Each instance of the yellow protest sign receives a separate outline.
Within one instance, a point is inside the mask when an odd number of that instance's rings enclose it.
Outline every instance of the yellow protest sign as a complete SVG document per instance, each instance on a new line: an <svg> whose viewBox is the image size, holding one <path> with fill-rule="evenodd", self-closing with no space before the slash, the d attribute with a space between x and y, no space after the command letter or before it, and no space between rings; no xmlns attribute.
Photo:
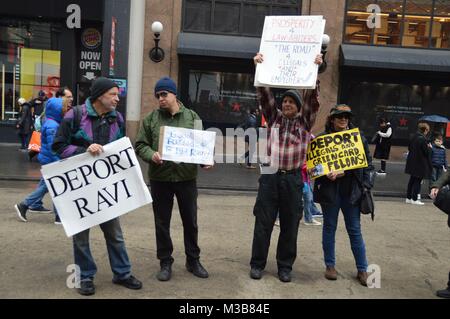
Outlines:
<svg viewBox="0 0 450 319"><path fill-rule="evenodd" d="M348 130L336 133L320 136L311 141L308 146L307 157L307 168L310 174L311 178L316 179L315 178L326 175L331 172L336 171L345 171L359 168L363 168L368 166L359 128L356 129Z"/></svg>

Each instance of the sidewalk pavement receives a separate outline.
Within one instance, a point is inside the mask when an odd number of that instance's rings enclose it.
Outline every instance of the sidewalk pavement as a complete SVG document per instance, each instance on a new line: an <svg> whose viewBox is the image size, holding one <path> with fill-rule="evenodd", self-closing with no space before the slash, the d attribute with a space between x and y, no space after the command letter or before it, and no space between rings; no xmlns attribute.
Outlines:
<svg viewBox="0 0 450 319"><path fill-rule="evenodd" d="M275 250L280 228L274 228L268 262L263 279L256 281L249 278L249 262L251 250L254 220L252 213L256 195L240 195L227 191L219 195L210 191L200 191L198 217L201 260L210 274L209 279L199 279L186 271L181 220L175 203L171 229L174 248L173 278L168 282L159 282L155 277L160 265L156 257L155 233L152 209L150 205L127 214L121 218L122 227L134 274L143 282L143 290L135 291L111 284L112 276L102 232L95 226L91 231L91 249L99 270L94 280L98 291L91 297L82 297L74 290L67 287L66 282L71 273L66 268L73 263L72 242L65 234L61 226L53 224L54 218L52 214L29 214L28 223L20 222L12 206L23 199L35 186L35 182L0 181L0 258L2 266L0 273L0 298L78 298L82 299L101 298L131 299L138 298L157 298L254 299L315 299L319 298L364 299L402 298L435 299L435 291L444 288L448 279L450 252L450 233L446 223L446 215L440 212L428 201L425 206L410 205L399 199L382 200L377 197L375 222L371 221L369 216L362 216L362 226L369 264L380 266L380 288L369 289L360 285L354 278L356 270L343 220L341 215L336 238L338 281L328 281L323 277L324 269L321 242L322 227L300 225L298 241L298 256L293 268L293 282L284 284L278 280L275 256ZM47 207L51 207L50 200L47 195L44 202Z"/></svg>
<svg viewBox="0 0 450 319"><path fill-rule="evenodd" d="M197 182L199 188L204 189L227 190L247 191L256 192L258 187L258 179L260 175L259 168L250 170L238 164L216 164L212 170L206 171L199 168L199 174ZM0 144L0 180L21 181L37 181L40 177L40 166L35 157L31 163L28 158L28 153L18 150L19 144ZM388 162L387 167L387 175L383 176L377 176L374 189L374 194L380 196L401 197L405 197L409 176L404 173L405 161L401 162ZM426 198L428 189L428 181L424 181L422 188L422 198ZM140 161L143 174L147 181L147 163ZM376 170L380 169L380 163L376 159L374 163Z"/></svg>

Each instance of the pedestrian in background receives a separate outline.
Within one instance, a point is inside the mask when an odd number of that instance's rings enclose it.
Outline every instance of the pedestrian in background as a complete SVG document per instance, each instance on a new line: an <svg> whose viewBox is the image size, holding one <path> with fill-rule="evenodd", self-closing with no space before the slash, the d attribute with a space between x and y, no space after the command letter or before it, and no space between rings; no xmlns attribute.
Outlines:
<svg viewBox="0 0 450 319"><path fill-rule="evenodd" d="M34 129L33 124L32 111L31 104L23 98L18 98L18 102L20 109L19 114L20 112L20 117L16 125L17 132L20 138L21 146L19 150L24 151L28 150L28 144L30 140L33 129Z"/></svg>
<svg viewBox="0 0 450 319"><path fill-rule="evenodd" d="M324 255L325 267L325 278L329 280L337 280L335 249L335 234L337 229L339 210L343 213L346 229L350 240L351 248L355 260L357 271L356 278L362 286L367 286L367 270L368 264L366 254L365 242L364 242L361 229L361 220L360 203L364 189L371 189L373 186L372 174L373 170L372 161L367 141L361 133L362 141L368 165L366 168L356 169L347 171L331 172L328 175L320 177L315 180L314 191L314 201L321 205L323 216L323 228L322 243ZM351 122L353 115L351 108L347 105L341 104L332 108L325 127L325 131L318 136L344 131L355 128Z"/></svg>
<svg viewBox="0 0 450 319"><path fill-rule="evenodd" d="M39 152L38 159L41 165L45 165L59 160L60 158L52 152L51 148L58 128L63 117L63 100L60 98L50 98L46 104L46 120L44 124L41 128L41 151ZM24 222L28 222L27 215L28 210L33 213L49 213L52 211L43 207L43 199L48 190L43 177L41 177L36 189L21 202L14 206L19 218ZM55 224L61 224L58 214L55 207L52 208L55 214Z"/></svg>
<svg viewBox="0 0 450 319"><path fill-rule="evenodd" d="M430 179L432 171L431 152L432 147L430 143L428 143L427 136L430 131L430 126L426 123L419 123L417 132L410 141L408 148L408 155L405 169L405 173L410 175L410 177L407 189L406 203L417 205L425 205L417 198L421 191L421 184L423 179Z"/></svg>
<svg viewBox="0 0 450 319"><path fill-rule="evenodd" d="M448 165L446 155L446 149L443 143L443 137L441 134L437 134L434 138L432 145L431 156L432 166L431 183L436 182L447 169Z"/></svg>
<svg viewBox="0 0 450 319"><path fill-rule="evenodd" d="M381 160L381 169L376 172L379 174L386 174L386 162L389 158L391 146L392 133L393 133L391 125L386 118L383 117L379 119L379 129L375 136L375 141L376 145L374 153L374 158Z"/></svg>

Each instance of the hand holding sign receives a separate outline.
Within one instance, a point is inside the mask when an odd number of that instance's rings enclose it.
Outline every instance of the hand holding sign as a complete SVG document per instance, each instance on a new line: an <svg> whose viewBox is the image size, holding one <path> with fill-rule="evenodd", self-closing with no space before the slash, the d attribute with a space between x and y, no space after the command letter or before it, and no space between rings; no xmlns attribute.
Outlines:
<svg viewBox="0 0 450 319"><path fill-rule="evenodd" d="M163 163L163 161L159 152L155 152L153 156L152 157L152 161L158 165L162 165Z"/></svg>
<svg viewBox="0 0 450 319"><path fill-rule="evenodd" d="M321 51L322 39L325 26L325 21L322 16L266 16L259 53L255 56L254 61L257 66L255 77L255 86L260 87L276 87L300 89L315 89L318 71L318 65L322 64L322 58L318 59L313 63L314 58L318 56ZM264 64L261 63L265 60Z"/></svg>
<svg viewBox="0 0 450 319"><path fill-rule="evenodd" d="M92 144L88 147L87 152L88 152L92 155L95 156L99 156L104 151L102 145L96 144Z"/></svg>

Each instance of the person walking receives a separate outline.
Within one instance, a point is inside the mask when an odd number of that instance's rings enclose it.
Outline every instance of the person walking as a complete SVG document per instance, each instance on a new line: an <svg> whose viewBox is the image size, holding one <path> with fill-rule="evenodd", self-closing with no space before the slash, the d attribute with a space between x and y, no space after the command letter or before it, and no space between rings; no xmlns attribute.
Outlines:
<svg viewBox="0 0 450 319"><path fill-rule="evenodd" d="M426 123L419 123L417 132L410 141L408 149L408 155L405 169L405 173L410 175L407 190L406 203L417 205L423 205L425 204L418 199L421 189L421 184L423 179L430 179L432 171L431 152L432 147L430 143L428 143L427 136L430 131L430 126Z"/></svg>
<svg viewBox="0 0 450 319"><path fill-rule="evenodd" d="M314 201L321 205L323 216L323 224L322 245L324 254L325 270L325 278L329 280L337 280L335 249L335 237L338 221L339 211L342 211L347 232L350 239L351 248L355 260L357 271L356 278L362 286L367 286L367 269L368 265L365 244L362 235L360 217L361 219L360 206L361 199L363 192L363 187L370 190L373 186L373 181L371 177L373 170L372 161L367 141L361 133L364 150L368 165L368 167L364 168L345 171L331 172L328 175L320 177L315 180L314 191ZM326 123L325 130L321 135L330 134L355 128L350 121L353 115L351 109L348 105L342 104L332 108Z"/></svg>
<svg viewBox="0 0 450 319"><path fill-rule="evenodd" d="M379 174L386 174L386 161L389 160L391 145L392 133L393 133L391 125L386 118L383 117L379 119L379 129L376 134L375 139L376 145L373 158L380 159L381 163L381 169L376 172Z"/></svg>
<svg viewBox="0 0 450 319"><path fill-rule="evenodd" d="M185 107L181 101L177 99L177 88L175 82L170 77L163 77L155 84L154 93L160 107L145 117L136 139L135 148L136 152L145 162L149 163L148 173L153 201L153 208L156 231L157 257L160 262L160 270L156 276L159 281L170 281L172 274L173 254L173 245L170 233L170 227L174 198L176 196L183 225L186 260L185 264L187 271L200 278L208 278L209 274L200 262L200 249L198 243L197 204L198 191L196 181L198 164L178 163L170 161L163 161L158 150L160 138L160 127L165 126L178 127L192 129L202 127L201 120L197 113ZM202 166L209 170L212 166Z"/></svg>
<svg viewBox="0 0 450 319"><path fill-rule="evenodd" d="M116 111L119 100L119 87L109 79L101 77L94 81L90 89L91 95L83 105L72 108L63 119L59 128L51 149L62 158L66 158L87 152L93 156L97 156L103 152L102 146L124 137L124 120L120 112ZM110 264L113 274L112 283L131 289L142 289L142 283L131 274L131 266L127 252L119 218L115 218L100 225L105 238ZM80 266L80 287L77 291L82 295L91 295L95 294L94 278L97 271L97 268L90 250L89 238L90 228L73 236L73 244L75 264Z"/></svg>
<svg viewBox="0 0 450 319"><path fill-rule="evenodd" d="M311 138L311 130L314 124L319 107L318 97L319 89L318 83L316 89L300 92L296 90L288 90L283 94L281 111L278 109L272 92L269 88L257 87L258 102L262 106L264 116L268 123L269 132L268 153L271 158L270 166L279 168L276 172L269 174L262 174L259 180L259 188L253 212L255 218L255 222L250 267L250 277L256 280L261 279L267 260L271 235L277 215L279 212L280 230L276 255L278 271L278 277L281 282L290 282L292 278L291 274L297 253L297 239L299 223L303 215L302 194L303 183L301 173L301 167L306 158L307 146ZM255 64L265 62L262 53L257 53L253 60ZM322 55L318 55L315 60L315 64L323 64Z"/></svg>
<svg viewBox="0 0 450 319"><path fill-rule="evenodd" d="M50 98L46 104L46 119L47 119L41 129L41 150L38 156L38 159L41 165L45 165L59 160L59 157L54 154L51 149L55 135L63 116L63 100L60 98ZM44 208L42 200L48 190L43 177L41 177L36 189L21 202L14 206L20 220L24 222L28 222L27 215L28 210L33 213L50 213L51 210ZM56 208L52 207L55 214L55 224L61 224Z"/></svg>

